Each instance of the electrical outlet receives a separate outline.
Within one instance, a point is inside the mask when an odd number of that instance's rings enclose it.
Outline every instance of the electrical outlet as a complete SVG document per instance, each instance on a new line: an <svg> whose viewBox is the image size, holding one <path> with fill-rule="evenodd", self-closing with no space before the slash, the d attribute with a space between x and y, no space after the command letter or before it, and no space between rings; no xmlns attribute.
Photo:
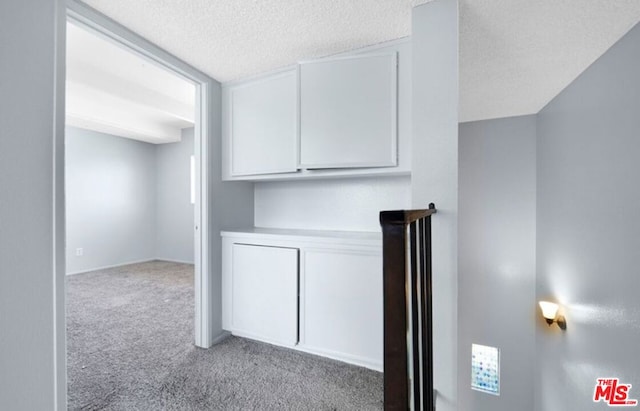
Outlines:
<svg viewBox="0 0 640 411"><path fill-rule="evenodd" d="M78 257L83 256L83 248L76 248L76 256Z"/></svg>

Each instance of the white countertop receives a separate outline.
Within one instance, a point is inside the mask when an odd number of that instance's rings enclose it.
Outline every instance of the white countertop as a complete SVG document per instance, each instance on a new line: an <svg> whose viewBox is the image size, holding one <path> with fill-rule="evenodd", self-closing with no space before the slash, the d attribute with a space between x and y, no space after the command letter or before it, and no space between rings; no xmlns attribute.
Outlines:
<svg viewBox="0 0 640 411"><path fill-rule="evenodd" d="M237 237L262 239L289 240L321 242L334 241L336 240L341 243L348 243L361 244L365 243L375 245L380 245L382 240L382 236L381 232L343 231L317 230L282 229L268 228L248 227L221 231L221 237Z"/></svg>

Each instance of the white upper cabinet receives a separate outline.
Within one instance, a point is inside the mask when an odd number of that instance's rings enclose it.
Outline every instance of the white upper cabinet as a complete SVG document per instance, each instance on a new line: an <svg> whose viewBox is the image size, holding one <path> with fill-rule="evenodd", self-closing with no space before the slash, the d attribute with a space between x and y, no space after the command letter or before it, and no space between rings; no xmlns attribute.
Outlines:
<svg viewBox="0 0 640 411"><path fill-rule="evenodd" d="M296 70L288 72L232 88L230 92L230 136L231 176L237 176L293 172L297 171L298 154L297 139L297 79Z"/></svg>
<svg viewBox="0 0 640 411"><path fill-rule="evenodd" d="M273 180L311 178L392 175L408 175L411 171L411 49L409 41L404 40L363 51L350 52L340 56L302 63L293 68L247 81L222 85L222 179L227 180Z"/></svg>
<svg viewBox="0 0 640 411"><path fill-rule="evenodd" d="M300 88L300 168L318 169L327 168L380 167L397 165L397 52L372 55L364 55L303 63L299 65Z"/></svg>

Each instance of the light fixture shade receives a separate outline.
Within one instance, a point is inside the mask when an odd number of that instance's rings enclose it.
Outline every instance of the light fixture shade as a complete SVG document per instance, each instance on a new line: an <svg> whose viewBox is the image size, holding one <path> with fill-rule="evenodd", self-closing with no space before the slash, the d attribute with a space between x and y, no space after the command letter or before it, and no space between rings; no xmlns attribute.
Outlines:
<svg viewBox="0 0 640 411"><path fill-rule="evenodd" d="M550 302L544 301L539 301L539 305L541 309L543 317L550 320L554 320L556 318L558 311L559 307L558 304Z"/></svg>

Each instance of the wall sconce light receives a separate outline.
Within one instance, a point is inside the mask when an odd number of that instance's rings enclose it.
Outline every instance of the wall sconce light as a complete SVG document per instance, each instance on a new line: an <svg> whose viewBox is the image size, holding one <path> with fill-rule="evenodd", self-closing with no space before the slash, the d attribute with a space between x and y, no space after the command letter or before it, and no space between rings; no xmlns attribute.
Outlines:
<svg viewBox="0 0 640 411"><path fill-rule="evenodd" d="M559 305L555 303L544 301L539 301L539 305L541 309L542 314L546 321L549 326L555 322L561 330L566 330L566 319L563 315L558 316Z"/></svg>

